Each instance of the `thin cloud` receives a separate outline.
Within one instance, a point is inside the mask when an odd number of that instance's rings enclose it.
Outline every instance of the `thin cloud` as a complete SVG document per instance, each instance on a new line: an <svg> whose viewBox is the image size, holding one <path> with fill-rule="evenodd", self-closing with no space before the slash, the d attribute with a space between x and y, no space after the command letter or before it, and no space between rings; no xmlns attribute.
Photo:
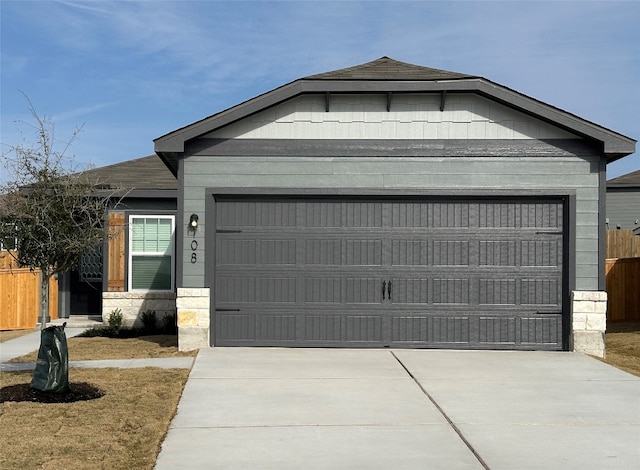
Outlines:
<svg viewBox="0 0 640 470"><path fill-rule="evenodd" d="M94 105L77 108L52 115L52 121L59 123L65 122L70 120L89 115L90 114L94 114L99 111L105 108L113 105L113 103L99 103Z"/></svg>

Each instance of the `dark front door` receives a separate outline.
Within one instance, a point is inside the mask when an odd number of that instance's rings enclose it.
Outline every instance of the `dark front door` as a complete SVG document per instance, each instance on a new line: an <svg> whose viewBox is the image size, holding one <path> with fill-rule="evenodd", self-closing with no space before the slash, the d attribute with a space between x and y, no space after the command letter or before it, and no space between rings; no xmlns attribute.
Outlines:
<svg viewBox="0 0 640 470"><path fill-rule="evenodd" d="M377 347L417 347L545 349L562 349L563 271L563 205L561 200L497 199L247 199L217 199L216 204L214 319L214 345Z"/></svg>

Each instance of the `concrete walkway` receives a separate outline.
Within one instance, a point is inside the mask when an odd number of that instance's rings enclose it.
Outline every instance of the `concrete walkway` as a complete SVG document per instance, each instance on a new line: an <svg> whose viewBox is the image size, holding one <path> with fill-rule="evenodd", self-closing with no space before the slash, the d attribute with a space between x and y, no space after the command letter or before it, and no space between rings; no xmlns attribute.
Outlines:
<svg viewBox="0 0 640 470"><path fill-rule="evenodd" d="M640 379L586 356L572 353L413 350L380 350L233 348L202 349L198 355L156 464L156 470L197 469L497 469L640 469Z"/></svg>
<svg viewBox="0 0 640 470"><path fill-rule="evenodd" d="M148 367L171 368L189 368L193 365L194 357L176 357L174 358L159 358L137 359L84 361L69 361L69 368L106 368L110 367L119 368L135 368ZM0 371L35 370L35 362L27 363L8 363L7 361L39 349L41 332L38 330L21 337L0 343ZM67 338L71 338L80 334L86 330L86 328L65 328L65 334Z"/></svg>

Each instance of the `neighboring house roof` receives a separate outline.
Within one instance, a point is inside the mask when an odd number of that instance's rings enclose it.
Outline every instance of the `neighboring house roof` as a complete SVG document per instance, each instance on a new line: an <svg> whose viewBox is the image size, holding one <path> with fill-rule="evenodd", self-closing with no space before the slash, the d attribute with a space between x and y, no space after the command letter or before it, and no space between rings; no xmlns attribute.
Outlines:
<svg viewBox="0 0 640 470"><path fill-rule="evenodd" d="M141 196L145 192L152 192L148 195L154 195L159 191L177 191L177 182L176 178L156 154L143 157L85 171L84 175L98 184L103 189L120 189L132 191L128 194Z"/></svg>
<svg viewBox="0 0 640 470"><path fill-rule="evenodd" d="M607 181L607 188L639 187L640 189L640 170L632 172Z"/></svg>
<svg viewBox="0 0 640 470"><path fill-rule="evenodd" d="M419 66L402 62L386 57L381 58L361 65L309 76L299 79L155 139L155 150L173 174L177 175L177 161L185 150L185 143L236 121L302 94L325 94L329 103L331 94L348 93L385 93L390 100L393 93L439 93L444 107L447 93L476 93L548 122L602 146L608 163L635 152L635 140L481 77Z"/></svg>

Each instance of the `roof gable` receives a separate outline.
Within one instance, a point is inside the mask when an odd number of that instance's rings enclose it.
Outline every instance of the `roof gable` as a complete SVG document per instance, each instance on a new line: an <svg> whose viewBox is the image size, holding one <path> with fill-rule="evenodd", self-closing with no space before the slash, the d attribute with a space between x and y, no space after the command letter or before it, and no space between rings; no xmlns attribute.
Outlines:
<svg viewBox="0 0 640 470"><path fill-rule="evenodd" d="M586 139L601 147L608 163L635 152L635 140L550 105L483 78L408 64L383 57L366 64L305 77L280 87L155 139L155 151L173 173L177 175L177 161L184 154L186 142L202 136L302 94L323 94L329 104L332 94L359 93L384 94L388 97L398 93L432 93L440 95L444 107L447 93L475 93L535 117Z"/></svg>

